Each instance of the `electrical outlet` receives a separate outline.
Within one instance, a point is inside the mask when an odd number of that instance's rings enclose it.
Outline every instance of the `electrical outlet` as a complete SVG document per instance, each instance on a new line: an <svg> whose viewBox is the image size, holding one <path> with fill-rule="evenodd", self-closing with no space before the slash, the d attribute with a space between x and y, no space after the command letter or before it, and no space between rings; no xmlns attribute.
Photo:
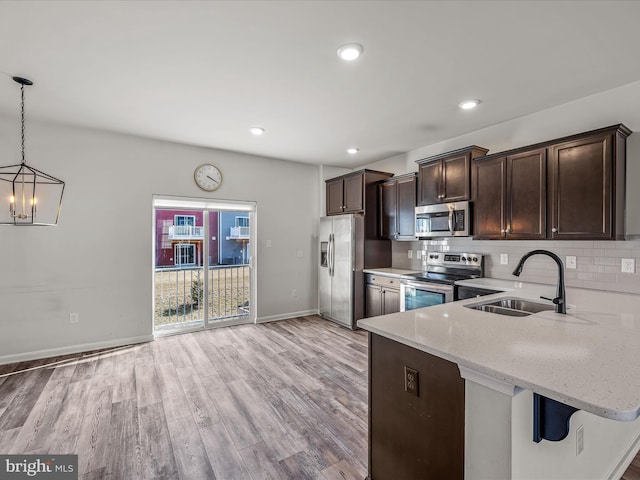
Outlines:
<svg viewBox="0 0 640 480"><path fill-rule="evenodd" d="M500 254L500 264L503 265L508 265L508 254Z"/></svg>
<svg viewBox="0 0 640 480"><path fill-rule="evenodd" d="M416 259L421 259L422 255L423 257L423 252L421 250L417 250L416 253Z"/></svg>
<svg viewBox="0 0 640 480"><path fill-rule="evenodd" d="M79 313L70 313L69 319L69 323L72 324L79 323Z"/></svg>
<svg viewBox="0 0 640 480"><path fill-rule="evenodd" d="M404 365L404 388L406 392L417 397L419 396L419 376L418 371Z"/></svg>
<svg viewBox="0 0 640 480"><path fill-rule="evenodd" d="M576 456L580 455L584 449L584 429L583 425L581 425L577 428L576 433Z"/></svg>
<svg viewBox="0 0 640 480"><path fill-rule="evenodd" d="M297 297L298 291L297 293L297 289L293 289L292 292L292 297Z"/></svg>
<svg viewBox="0 0 640 480"><path fill-rule="evenodd" d="M621 261L621 272L624 273L635 273L635 259L626 259L624 257Z"/></svg>
<svg viewBox="0 0 640 480"><path fill-rule="evenodd" d="M565 267L568 269L576 269L577 264L577 260L576 256L566 256L565 261Z"/></svg>
<svg viewBox="0 0 640 480"><path fill-rule="evenodd" d="M266 240L266 247L268 248L272 248L272 241L270 240Z"/></svg>
<svg viewBox="0 0 640 480"><path fill-rule="evenodd" d="M407 253L408 259L412 259L413 255L413 254L412 250L408 250Z"/></svg>

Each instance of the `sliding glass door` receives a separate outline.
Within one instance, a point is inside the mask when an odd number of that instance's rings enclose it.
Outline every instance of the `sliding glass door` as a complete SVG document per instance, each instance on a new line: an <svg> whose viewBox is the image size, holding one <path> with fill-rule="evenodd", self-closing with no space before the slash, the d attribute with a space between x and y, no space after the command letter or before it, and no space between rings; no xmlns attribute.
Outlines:
<svg viewBox="0 0 640 480"><path fill-rule="evenodd" d="M153 276L154 308L154 332L159 335L215 326L254 322L255 318L252 296L255 297L252 249L255 227L255 204L250 202L232 202L164 197L154 197Z"/></svg>

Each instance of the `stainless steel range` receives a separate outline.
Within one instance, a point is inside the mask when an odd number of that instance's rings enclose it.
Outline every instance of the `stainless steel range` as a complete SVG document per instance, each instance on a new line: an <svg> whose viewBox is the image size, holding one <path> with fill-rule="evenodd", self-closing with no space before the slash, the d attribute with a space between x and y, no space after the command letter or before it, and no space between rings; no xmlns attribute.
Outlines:
<svg viewBox="0 0 640 480"><path fill-rule="evenodd" d="M483 277L484 269L483 254L462 253L428 252L426 270L420 274L402 277L400 294L401 296L400 303L401 312L454 301L455 281Z"/></svg>

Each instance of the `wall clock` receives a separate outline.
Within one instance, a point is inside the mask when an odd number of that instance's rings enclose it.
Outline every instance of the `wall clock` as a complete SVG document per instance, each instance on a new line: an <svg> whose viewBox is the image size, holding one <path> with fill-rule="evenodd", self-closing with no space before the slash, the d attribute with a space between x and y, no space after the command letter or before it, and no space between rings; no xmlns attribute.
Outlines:
<svg viewBox="0 0 640 480"><path fill-rule="evenodd" d="M197 185L202 189L209 192L217 190L220 186L222 182L222 174L218 167L211 164L202 164L195 169L194 174L194 179Z"/></svg>

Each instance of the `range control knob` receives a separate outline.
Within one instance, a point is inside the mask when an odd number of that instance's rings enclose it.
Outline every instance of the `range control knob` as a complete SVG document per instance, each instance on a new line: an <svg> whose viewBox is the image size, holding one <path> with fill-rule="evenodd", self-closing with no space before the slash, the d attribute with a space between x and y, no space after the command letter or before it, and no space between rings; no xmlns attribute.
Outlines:
<svg viewBox="0 0 640 480"><path fill-rule="evenodd" d="M473 262L477 262L478 260L478 258L477 257L473 257Z"/></svg>
<svg viewBox="0 0 640 480"><path fill-rule="evenodd" d="M467 261L467 258L466 257L462 257L461 260L463 261Z"/></svg>

